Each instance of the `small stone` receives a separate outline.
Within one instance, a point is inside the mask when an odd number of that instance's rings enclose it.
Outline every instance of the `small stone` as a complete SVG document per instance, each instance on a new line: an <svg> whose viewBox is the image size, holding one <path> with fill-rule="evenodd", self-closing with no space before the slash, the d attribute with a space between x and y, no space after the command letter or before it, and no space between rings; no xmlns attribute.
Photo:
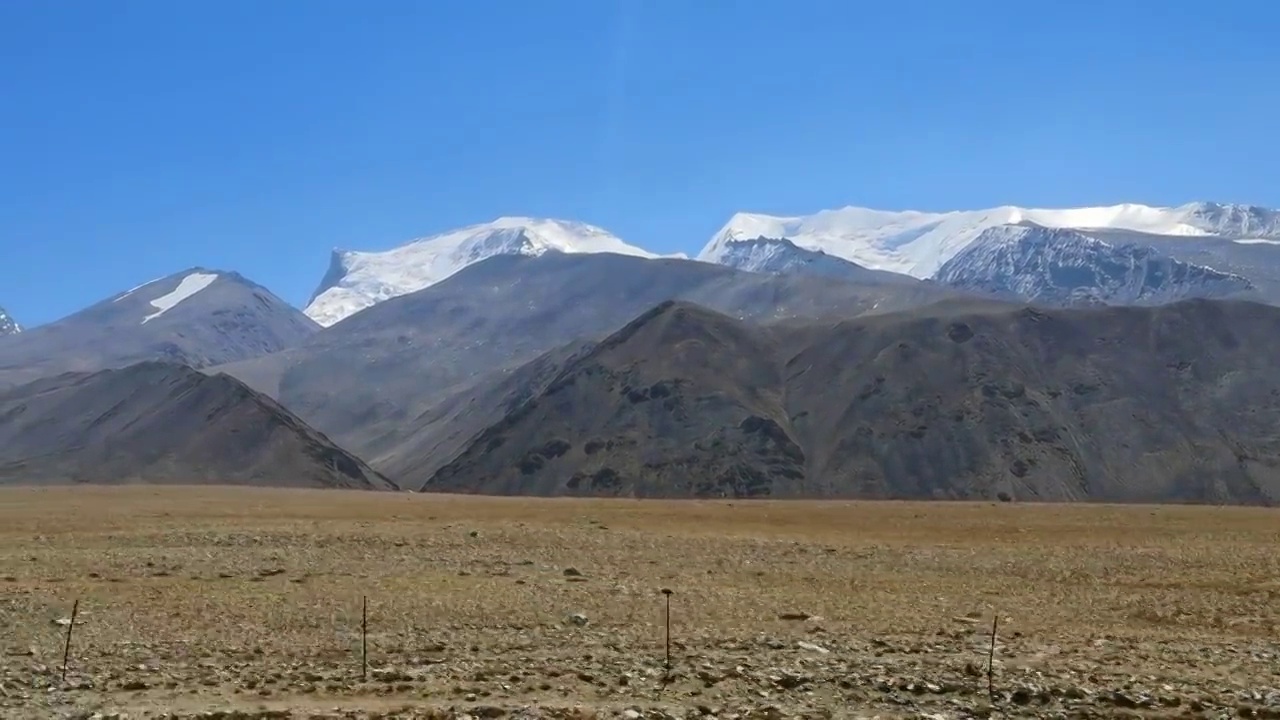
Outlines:
<svg viewBox="0 0 1280 720"><path fill-rule="evenodd" d="M582 613L574 613L568 616L568 621L574 625L581 627L587 625L589 621L586 615Z"/></svg>
<svg viewBox="0 0 1280 720"><path fill-rule="evenodd" d="M1118 707L1132 709L1139 707L1138 701L1119 691L1112 692L1111 699L1112 704Z"/></svg>

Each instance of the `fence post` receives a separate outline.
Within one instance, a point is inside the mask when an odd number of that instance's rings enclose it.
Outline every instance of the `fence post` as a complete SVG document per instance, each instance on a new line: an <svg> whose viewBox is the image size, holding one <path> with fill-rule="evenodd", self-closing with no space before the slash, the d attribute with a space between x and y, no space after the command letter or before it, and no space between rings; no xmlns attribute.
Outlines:
<svg viewBox="0 0 1280 720"><path fill-rule="evenodd" d="M998 612L993 617L989 655L987 677L988 675L988 688L989 700L994 701L994 685L993 681L994 665L994 655L996 643L998 623Z"/></svg>
<svg viewBox="0 0 1280 720"><path fill-rule="evenodd" d="M362 666L362 682L367 681L367 672L368 668L367 655L367 596L362 596L361 650Z"/></svg>
<svg viewBox="0 0 1280 720"><path fill-rule="evenodd" d="M78 612L78 597L73 604L73 608L68 626L64 647L64 654L61 672L61 681L65 683L73 630L76 620Z"/></svg>
<svg viewBox="0 0 1280 720"><path fill-rule="evenodd" d="M670 611L672 590L665 588L661 591L665 596L666 600L665 619L665 666L668 671L671 669L671 653L670 649L671 633L671 615Z"/></svg>

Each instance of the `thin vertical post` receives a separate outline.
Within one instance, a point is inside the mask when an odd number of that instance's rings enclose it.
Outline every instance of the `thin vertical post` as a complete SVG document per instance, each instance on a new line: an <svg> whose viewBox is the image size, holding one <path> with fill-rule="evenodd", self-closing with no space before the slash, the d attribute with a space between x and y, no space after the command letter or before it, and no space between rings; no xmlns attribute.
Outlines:
<svg viewBox="0 0 1280 720"><path fill-rule="evenodd" d="M988 687L989 699L994 703L994 684L993 680L994 668L994 656L996 644L998 621L998 612L993 618L987 675L988 677Z"/></svg>
<svg viewBox="0 0 1280 720"><path fill-rule="evenodd" d="M367 681L367 671L368 667L367 656L367 596L362 596L362 617L361 630L362 634L361 643L362 671L362 682Z"/></svg>
<svg viewBox="0 0 1280 720"><path fill-rule="evenodd" d="M665 636L665 666L667 670L671 670L671 654L670 650L671 632L671 612L670 614L672 590L663 588L662 592L666 598L665 623L666 631Z"/></svg>
<svg viewBox="0 0 1280 720"><path fill-rule="evenodd" d="M68 626L64 647L64 654L61 672L61 681L65 683L69 657L69 653L72 639L72 635L78 612L78 597L73 604L73 608Z"/></svg>

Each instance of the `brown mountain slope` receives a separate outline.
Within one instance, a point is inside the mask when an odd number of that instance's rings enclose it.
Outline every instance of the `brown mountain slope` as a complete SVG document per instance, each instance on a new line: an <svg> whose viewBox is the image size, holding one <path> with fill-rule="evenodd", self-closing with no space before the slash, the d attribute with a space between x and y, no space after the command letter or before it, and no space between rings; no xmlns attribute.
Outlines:
<svg viewBox="0 0 1280 720"><path fill-rule="evenodd" d="M702 496L993 498L1004 492L1017 499L1272 503L1280 498L1280 374L1269 361L1280 351L1280 309L1243 302L1189 301L1161 307L908 313L817 325L759 328L694 307L666 303L612 336L589 355L570 362L552 386L480 435L461 456L435 474L423 489L501 493Z"/></svg>
<svg viewBox="0 0 1280 720"><path fill-rule="evenodd" d="M692 305L667 302L641 316L568 365L544 391L480 434L456 461L439 470L429 483L432 488L520 494L593 494L639 496L740 495L779 494L785 484L803 480L803 455L778 427L784 420L781 370L771 336L745 324Z"/></svg>
<svg viewBox="0 0 1280 720"><path fill-rule="evenodd" d="M648 259L609 254L568 254L549 252L537 257L496 256L475 264L426 289L377 304L309 338L299 346L258 359L217 368L276 398L307 422L404 484L419 485L461 452L469 438L504 415L505 392L491 393L493 383L509 380L516 370L545 354L584 340L598 340L661 302L672 299L689 301L737 317L758 321L796 317L848 317L939 302L990 302L931 283L880 273L853 283L826 277L750 273L711 263L671 259ZM501 411L457 419L458 403L472 401ZM539 384L517 381L514 397Z"/></svg>
<svg viewBox="0 0 1280 720"><path fill-rule="evenodd" d="M146 361L118 370L67 374L41 380L0 393L0 484L81 482L190 484L196 483L372 489L395 489L394 485L268 398L226 375L209 376L182 365Z"/></svg>

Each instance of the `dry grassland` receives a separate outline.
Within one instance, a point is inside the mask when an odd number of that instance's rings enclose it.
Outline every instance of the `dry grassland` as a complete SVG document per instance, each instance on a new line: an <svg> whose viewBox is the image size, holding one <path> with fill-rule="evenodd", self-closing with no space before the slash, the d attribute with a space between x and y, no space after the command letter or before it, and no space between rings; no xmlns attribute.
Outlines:
<svg viewBox="0 0 1280 720"><path fill-rule="evenodd" d="M887 503L585 501L210 488L82 488L0 490L0 717L155 715L222 717L493 717L765 718L1029 716L1280 717L1280 512L1264 509ZM67 681L59 679L66 619L75 599L81 600ZM663 669L663 587L672 589L673 671ZM360 615L362 596L369 599L369 678L360 680ZM999 616L994 698L988 697L985 673L993 613Z"/></svg>

